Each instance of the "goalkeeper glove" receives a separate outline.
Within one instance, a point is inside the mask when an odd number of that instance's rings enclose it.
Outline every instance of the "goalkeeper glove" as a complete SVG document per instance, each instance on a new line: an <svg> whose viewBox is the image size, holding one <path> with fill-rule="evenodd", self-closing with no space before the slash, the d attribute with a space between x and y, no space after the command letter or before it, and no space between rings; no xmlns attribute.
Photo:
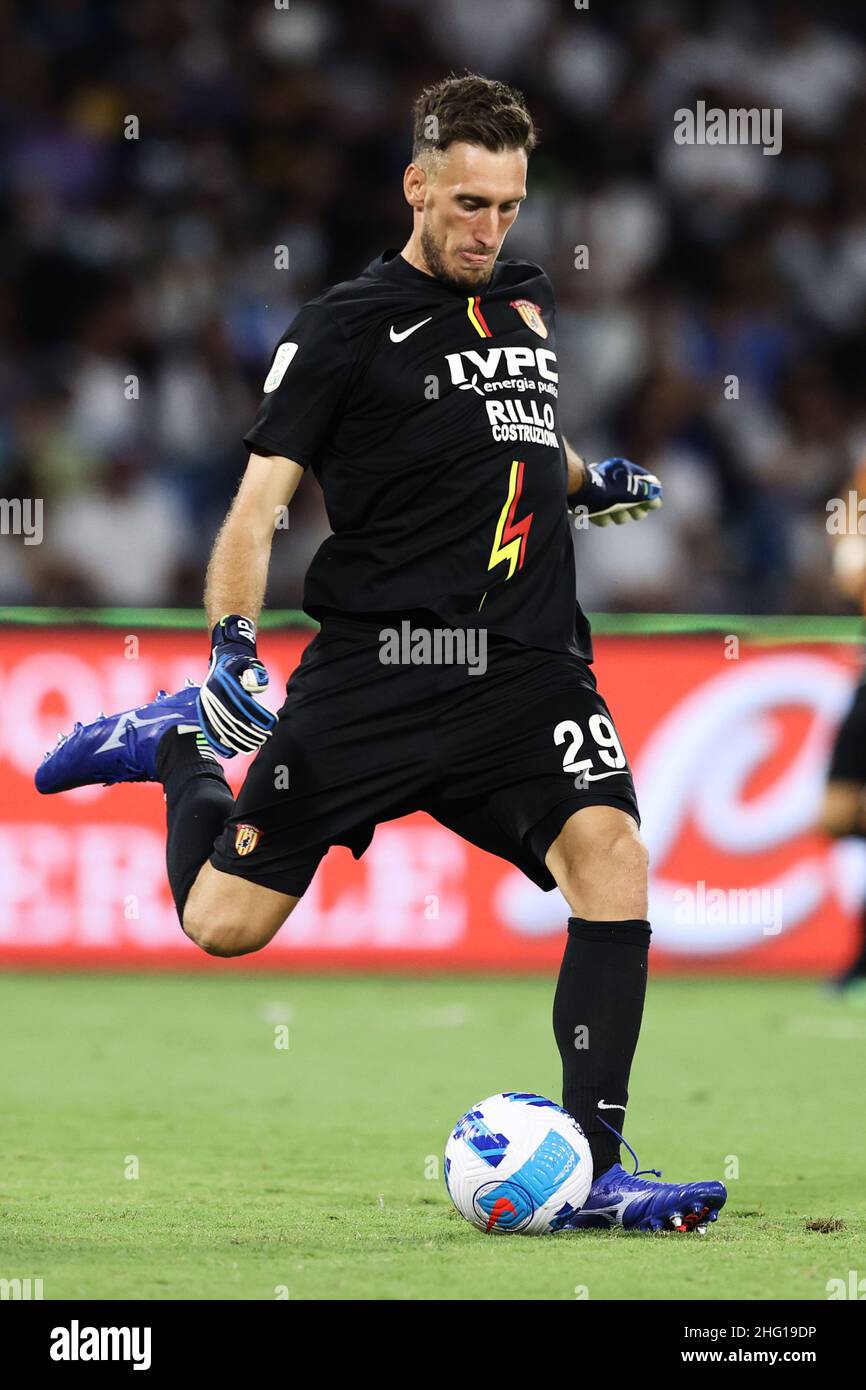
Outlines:
<svg viewBox="0 0 866 1390"><path fill-rule="evenodd" d="M212 633L212 652L208 672L200 688L197 704L199 722L210 746L224 758L256 751L264 744L276 725L276 717L253 697L267 688L269 676L256 651L256 626L252 620L238 615L226 615L216 624Z"/></svg>
<svg viewBox="0 0 866 1390"><path fill-rule="evenodd" d="M609 458L598 464L587 465L587 478L581 488L567 497L568 510L586 509L588 520L595 525L606 526L611 520L616 524L621 524L631 518L640 519L650 510L661 508L663 487L657 477L641 466L623 458Z"/></svg>

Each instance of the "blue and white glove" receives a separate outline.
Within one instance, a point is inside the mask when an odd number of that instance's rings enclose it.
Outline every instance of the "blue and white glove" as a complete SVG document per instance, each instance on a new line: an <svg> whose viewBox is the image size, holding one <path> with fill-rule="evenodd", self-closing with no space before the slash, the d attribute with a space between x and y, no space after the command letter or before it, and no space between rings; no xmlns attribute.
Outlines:
<svg viewBox="0 0 866 1390"><path fill-rule="evenodd" d="M216 624L212 633L212 653L208 672L200 688L197 704L199 722L210 746L221 756L228 758L239 752L254 753L264 744L276 725L276 717L253 697L267 688L269 681L267 670L257 656L255 622L241 615L226 615Z"/></svg>
<svg viewBox="0 0 866 1390"><path fill-rule="evenodd" d="M639 519L649 511L661 508L663 489L660 480L641 466L623 458L614 457L597 464L587 465L587 479L581 488L567 497L569 511L585 509L588 520L594 525L605 526L611 521L619 525L632 518Z"/></svg>

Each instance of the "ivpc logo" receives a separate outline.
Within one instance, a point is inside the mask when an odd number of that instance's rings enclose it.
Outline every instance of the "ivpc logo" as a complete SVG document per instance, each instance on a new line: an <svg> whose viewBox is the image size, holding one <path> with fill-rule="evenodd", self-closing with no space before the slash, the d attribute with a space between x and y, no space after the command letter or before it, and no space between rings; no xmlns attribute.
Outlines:
<svg viewBox="0 0 866 1390"><path fill-rule="evenodd" d="M512 347L497 347L481 351L475 349L446 355L452 384L464 389L479 389L474 384L479 375L483 381L492 382L496 377L502 364L508 377L521 377L526 370L535 371L542 380L554 383L558 382L558 374L555 369L556 354L550 349L516 346ZM467 376L467 366L473 375L470 380Z"/></svg>

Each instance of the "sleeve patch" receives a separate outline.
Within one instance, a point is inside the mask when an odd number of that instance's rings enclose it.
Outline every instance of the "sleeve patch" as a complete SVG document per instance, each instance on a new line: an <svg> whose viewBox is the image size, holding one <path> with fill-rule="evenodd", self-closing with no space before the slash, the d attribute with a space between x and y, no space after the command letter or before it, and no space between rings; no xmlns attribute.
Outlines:
<svg viewBox="0 0 866 1390"><path fill-rule="evenodd" d="M263 389L264 393L271 393L279 386L288 367L298 350L299 344L295 342L285 342L278 347L269 373L264 383Z"/></svg>

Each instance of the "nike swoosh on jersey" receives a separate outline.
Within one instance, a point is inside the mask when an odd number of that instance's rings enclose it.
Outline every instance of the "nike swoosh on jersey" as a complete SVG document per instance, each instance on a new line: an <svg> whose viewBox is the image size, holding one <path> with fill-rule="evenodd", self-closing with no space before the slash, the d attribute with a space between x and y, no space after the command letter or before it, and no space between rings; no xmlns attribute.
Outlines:
<svg viewBox="0 0 866 1390"><path fill-rule="evenodd" d="M390 338L393 343L401 342L413 333L419 328L431 321L432 315L422 321L401 332L396 332L393 324L390 329Z"/></svg>

